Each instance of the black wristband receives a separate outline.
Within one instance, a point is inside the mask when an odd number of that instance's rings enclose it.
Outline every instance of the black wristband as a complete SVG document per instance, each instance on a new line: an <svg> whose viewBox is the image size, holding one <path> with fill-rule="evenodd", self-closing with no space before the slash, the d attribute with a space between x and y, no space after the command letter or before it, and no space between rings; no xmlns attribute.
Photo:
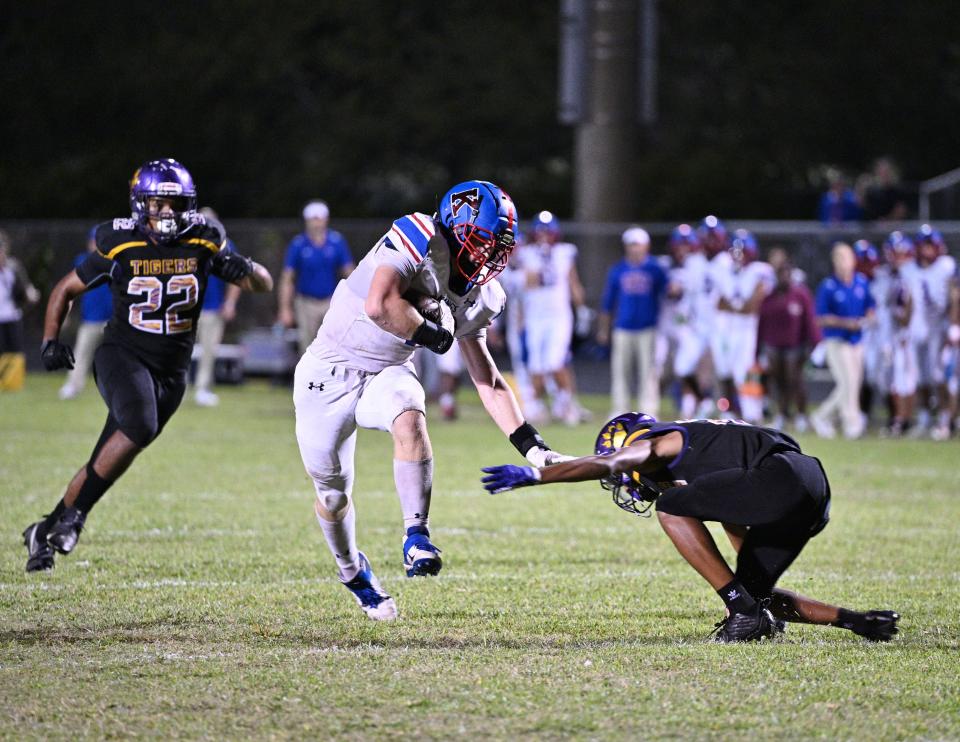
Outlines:
<svg viewBox="0 0 960 742"><path fill-rule="evenodd" d="M426 347L436 353L442 354L448 351L453 343L453 335L447 330L431 320L424 319L423 323L416 329L411 339L416 344Z"/></svg>
<svg viewBox="0 0 960 742"><path fill-rule="evenodd" d="M510 442L518 450L521 455L526 456L527 452L534 447L538 447L549 451L549 448L539 433L533 426L525 422L509 435Z"/></svg>

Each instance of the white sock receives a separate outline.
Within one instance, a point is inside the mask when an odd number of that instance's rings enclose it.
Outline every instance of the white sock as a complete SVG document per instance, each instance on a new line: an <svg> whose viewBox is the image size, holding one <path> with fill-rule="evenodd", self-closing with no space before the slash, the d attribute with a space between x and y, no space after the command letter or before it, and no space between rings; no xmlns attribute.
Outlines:
<svg viewBox="0 0 960 742"><path fill-rule="evenodd" d="M325 520L317 513L317 519L328 546L335 559L340 572L341 580L348 582L358 575L360 568L359 554L356 543L355 510L351 500L346 514L342 520L334 522Z"/></svg>
<svg viewBox="0 0 960 742"><path fill-rule="evenodd" d="M681 403L680 408L681 416L685 419L693 418L696 411L697 404L697 400L694 394L690 393L684 393L681 398Z"/></svg>
<svg viewBox="0 0 960 742"><path fill-rule="evenodd" d="M434 467L432 458L421 461L406 461L394 460L394 471L395 483L400 502L405 531L412 526L419 526L428 527L430 503L432 491L432 484Z"/></svg>

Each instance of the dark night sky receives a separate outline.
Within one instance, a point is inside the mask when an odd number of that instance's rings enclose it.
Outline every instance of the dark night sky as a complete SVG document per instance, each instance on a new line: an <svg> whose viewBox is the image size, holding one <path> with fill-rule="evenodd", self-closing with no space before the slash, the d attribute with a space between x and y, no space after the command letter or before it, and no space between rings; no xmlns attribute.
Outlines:
<svg viewBox="0 0 960 742"><path fill-rule="evenodd" d="M556 204L559 213L570 213L572 130L556 123L557 3L468 3L290 2L279 6L244 0L236 2L103 3L5 3L0 31L0 142L0 214L4 217L88 217L121 208L124 184L139 161L172 154L193 170L204 200L229 216L282 216L311 195L324 195L343 216L380 215L418 204L460 177L485 177L508 185L517 200ZM812 176L824 163L836 163L856 174L882 153L895 156L908 180L923 180L960 164L953 123L960 115L960 3L843 2L764 2L660 2L660 123L643 136L644 150L636 166L639 218L668 219L714 209L736 217L809 217L819 185Z"/></svg>

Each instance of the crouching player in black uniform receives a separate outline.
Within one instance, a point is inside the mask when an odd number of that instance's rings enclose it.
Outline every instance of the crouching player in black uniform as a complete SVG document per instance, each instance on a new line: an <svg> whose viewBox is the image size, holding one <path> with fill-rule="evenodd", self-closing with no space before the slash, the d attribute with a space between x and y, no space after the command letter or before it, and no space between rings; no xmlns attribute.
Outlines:
<svg viewBox="0 0 960 742"><path fill-rule="evenodd" d="M87 290L109 281L115 309L93 363L97 385L109 409L106 423L88 462L78 471L51 513L25 530L24 539L28 552L27 571L50 570L54 565L54 550L66 555L74 549L88 513L137 456L160 432L181 403L198 319L208 278L212 274L251 291L270 291L274 282L264 267L237 253L224 249L226 237L221 226L196 213L196 191L190 173L174 159L148 162L136 171L131 183L130 200L135 218L121 218L100 225L96 231L97 250L56 285L47 304L41 353L46 369L73 368L72 350L57 339L72 300Z"/></svg>
<svg viewBox="0 0 960 742"><path fill-rule="evenodd" d="M874 641L889 641L897 631L898 614L892 611L858 612L827 604L774 587L778 579L800 553L808 541L825 527L829 519L830 487L819 460L803 454L795 440L777 430L726 420L693 420L659 423L649 415L631 412L614 418L601 429L593 455L543 468L503 466L485 468L484 486L491 494L530 485L598 479L612 492L615 503L629 512L644 514L655 504L659 522L680 553L717 592L726 605L729 616L717 625L719 642L753 641L772 636L779 630L776 620L838 626ZM703 521L721 522L738 554L735 573L724 560Z"/></svg>

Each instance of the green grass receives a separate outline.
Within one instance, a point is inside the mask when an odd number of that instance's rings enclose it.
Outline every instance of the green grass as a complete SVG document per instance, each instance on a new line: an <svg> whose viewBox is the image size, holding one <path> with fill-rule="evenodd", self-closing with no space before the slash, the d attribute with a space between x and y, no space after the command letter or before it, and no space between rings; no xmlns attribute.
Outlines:
<svg viewBox="0 0 960 742"><path fill-rule="evenodd" d="M67 480L88 455L105 413L94 389L69 404L55 399L59 378L33 375L22 393L0 395L0 498L4 526L0 551L0 739L94 737L370 739L719 737L937 739L960 738L960 446L908 441L802 442L825 462L834 490L833 520L784 577L784 586L854 608L895 608L903 614L901 638L875 646L839 630L790 625L785 640L762 646L720 646L703 642L723 605L676 553L655 522L627 516L594 484L532 489L490 498L478 486L480 465L518 461L515 453L471 399L460 423L431 422L436 461L433 534L444 551L445 569L437 579L408 580L401 575L399 507L393 492L390 439L384 433L361 433L356 489L360 543L400 607L402 621L383 625L367 620L335 578L333 564L312 517L312 490L298 458L289 391L258 385L222 390L222 405L211 411L186 403L160 437L94 511L79 547L50 574L25 575L20 530L53 505ZM546 428L552 445L569 452L588 452L595 429Z"/></svg>

